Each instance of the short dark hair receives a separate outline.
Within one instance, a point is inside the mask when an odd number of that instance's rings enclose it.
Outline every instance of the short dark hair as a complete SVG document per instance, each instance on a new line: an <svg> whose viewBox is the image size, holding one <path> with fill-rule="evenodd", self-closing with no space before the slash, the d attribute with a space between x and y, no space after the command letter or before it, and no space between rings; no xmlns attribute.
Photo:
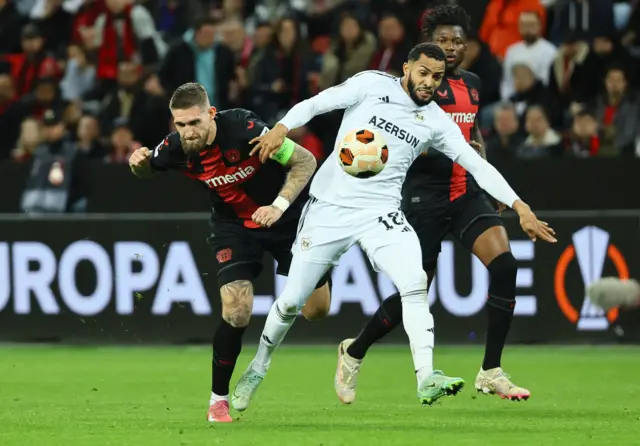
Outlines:
<svg viewBox="0 0 640 446"><path fill-rule="evenodd" d="M438 26L455 26L459 27L463 30L465 37L469 34L471 26L471 19L464 8L456 5L440 5L425 14L423 21L422 28L423 35L430 39Z"/></svg>
<svg viewBox="0 0 640 446"><path fill-rule="evenodd" d="M213 19L215 18L206 17L202 17L195 20L194 25L193 27L195 31L199 31L202 27L207 26L216 26L219 24L219 20Z"/></svg>
<svg viewBox="0 0 640 446"><path fill-rule="evenodd" d="M207 93L205 89L201 84L194 82L186 83L178 87L174 92L170 100L170 109L177 109L181 110L188 109L195 106L206 107L209 105L209 101Z"/></svg>
<svg viewBox="0 0 640 446"><path fill-rule="evenodd" d="M437 45L433 43L420 43L412 48L408 56L408 61L413 62L417 61L421 55L425 55L429 58L434 59L438 61L445 61L446 57L444 51Z"/></svg>

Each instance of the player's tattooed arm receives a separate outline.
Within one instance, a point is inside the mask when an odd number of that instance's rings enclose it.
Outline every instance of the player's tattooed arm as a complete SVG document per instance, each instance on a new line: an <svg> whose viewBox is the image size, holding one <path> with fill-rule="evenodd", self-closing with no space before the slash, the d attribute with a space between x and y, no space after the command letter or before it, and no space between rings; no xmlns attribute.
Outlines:
<svg viewBox="0 0 640 446"><path fill-rule="evenodd" d="M476 118L473 126L471 132L471 137L472 147L481 155L483 159L487 159L485 146L483 137L478 124L478 119Z"/></svg>
<svg viewBox="0 0 640 446"><path fill-rule="evenodd" d="M238 280L226 284L221 287L220 291L222 303L222 318L234 328L246 327L249 323L252 311L253 303L253 287L251 282L247 280Z"/></svg>
<svg viewBox="0 0 640 446"><path fill-rule="evenodd" d="M289 169L285 182L278 195L289 201L289 203L293 202L308 183L316 169L317 164L313 155L306 149L296 144L293 152L286 165Z"/></svg>

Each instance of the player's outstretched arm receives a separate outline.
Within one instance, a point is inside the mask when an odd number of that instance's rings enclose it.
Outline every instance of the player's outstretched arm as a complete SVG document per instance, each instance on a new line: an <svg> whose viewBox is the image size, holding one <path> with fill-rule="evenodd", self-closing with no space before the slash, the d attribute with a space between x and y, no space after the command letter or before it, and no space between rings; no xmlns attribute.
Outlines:
<svg viewBox="0 0 640 446"><path fill-rule="evenodd" d="M147 147L141 147L134 151L130 157L129 161L129 165L132 172L136 176L141 179L147 179L152 177L156 174L151 165L151 161L152 153Z"/></svg>
<svg viewBox="0 0 640 446"><path fill-rule="evenodd" d="M441 131L434 141L434 147L463 167L474 177L480 187L486 191L497 200L509 206L517 212L520 218L520 226L534 242L538 238L551 243L556 243L554 230L545 222L539 220L528 205L522 200L517 195L499 172L476 152L465 140L459 128L445 117L441 122Z"/></svg>

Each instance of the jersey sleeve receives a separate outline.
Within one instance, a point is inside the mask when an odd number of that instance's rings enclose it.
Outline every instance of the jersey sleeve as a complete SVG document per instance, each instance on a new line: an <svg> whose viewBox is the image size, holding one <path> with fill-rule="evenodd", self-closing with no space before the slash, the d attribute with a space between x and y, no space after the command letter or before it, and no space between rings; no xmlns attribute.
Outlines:
<svg viewBox="0 0 640 446"><path fill-rule="evenodd" d="M250 141L256 137L261 136L269 130L268 126L264 123L258 115L254 113L244 109L241 119L241 124L246 132L246 136L247 142Z"/></svg>
<svg viewBox="0 0 640 446"><path fill-rule="evenodd" d="M492 197L508 206L512 207L513 203L520 198L513 190L500 173L490 164L479 155L466 141L458 126L446 116L443 112L438 122L437 130L432 143L433 147L466 169L474 178L480 187L490 194Z"/></svg>
<svg viewBox="0 0 640 446"><path fill-rule="evenodd" d="M287 129L292 130L303 126L316 116L338 109L345 109L358 103L364 99L367 87L370 87L377 79L374 77L382 75L390 77L388 74L366 71L351 77L341 84L327 89L311 98L296 104L282 119L279 123L284 125Z"/></svg>
<svg viewBox="0 0 640 446"><path fill-rule="evenodd" d="M151 155L150 162L151 166L154 171L165 171L177 168L172 161L171 152L175 150L176 140L179 145L179 136L176 134L170 134L163 139L153 150Z"/></svg>

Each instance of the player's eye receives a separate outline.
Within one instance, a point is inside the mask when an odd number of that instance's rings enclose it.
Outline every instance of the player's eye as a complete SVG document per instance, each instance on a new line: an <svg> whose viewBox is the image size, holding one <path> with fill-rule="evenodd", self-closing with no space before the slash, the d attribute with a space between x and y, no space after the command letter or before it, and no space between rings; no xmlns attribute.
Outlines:
<svg viewBox="0 0 640 446"><path fill-rule="evenodd" d="M175 123L176 127L180 127L181 128L185 126L185 125L186 124L177 122Z"/></svg>
<svg viewBox="0 0 640 446"><path fill-rule="evenodd" d="M193 120L188 123L188 125L192 126L196 126L200 124L201 121L199 120Z"/></svg>

